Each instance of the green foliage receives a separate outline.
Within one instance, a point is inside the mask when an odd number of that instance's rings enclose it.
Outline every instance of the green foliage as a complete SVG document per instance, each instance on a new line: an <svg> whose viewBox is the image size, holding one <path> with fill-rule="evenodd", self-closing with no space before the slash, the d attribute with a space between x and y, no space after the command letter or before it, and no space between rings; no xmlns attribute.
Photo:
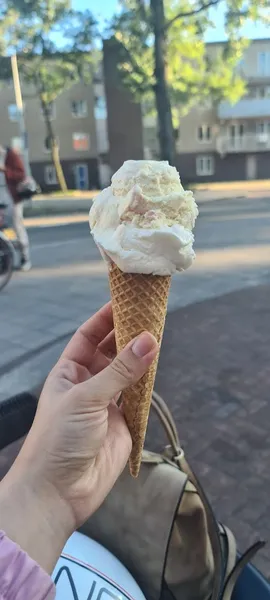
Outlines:
<svg viewBox="0 0 270 600"><path fill-rule="evenodd" d="M166 48L165 55L167 84L169 89L175 127L181 115L187 113L191 106L200 102L218 102L224 98L234 103L245 93L245 84L237 67L248 41L241 36L241 27L247 19L260 20L270 18L266 9L269 0L231 0L226 0L226 30L229 40L218 49L208 48L204 41L204 35L209 26L215 26L211 21L210 5L217 7L222 0L164 0L164 5L166 20ZM145 0L122 0L120 13L112 22L112 32L123 45L123 58L120 62L120 70L123 82L138 99L142 100L147 113L154 112L154 101L155 71L153 47L154 40L149 1Z"/></svg>
<svg viewBox="0 0 270 600"><path fill-rule="evenodd" d="M123 46L123 53L121 63L121 72L123 81L131 90L133 94L139 98L143 96L145 100L151 91L151 94L154 85L153 66L153 43L149 9L145 7L143 19L136 0L128 0L122 3L122 11L120 16L116 17L112 24L112 29L117 39Z"/></svg>
<svg viewBox="0 0 270 600"><path fill-rule="evenodd" d="M99 56L95 46L97 34L95 21L89 11L82 12L71 10L70 0L4 0L0 30L0 34L2 41L1 51L8 53L17 52L19 69L22 77L25 81L34 85L38 94L46 104L51 102L67 87L79 78L89 82L92 77L94 66ZM1 78L7 77L6 69L2 68L0 74Z"/></svg>

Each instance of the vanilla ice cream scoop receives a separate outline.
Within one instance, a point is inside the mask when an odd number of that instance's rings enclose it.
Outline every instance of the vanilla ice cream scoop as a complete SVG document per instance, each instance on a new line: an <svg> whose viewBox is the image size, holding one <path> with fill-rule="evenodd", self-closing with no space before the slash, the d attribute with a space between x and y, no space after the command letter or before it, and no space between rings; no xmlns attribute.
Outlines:
<svg viewBox="0 0 270 600"><path fill-rule="evenodd" d="M90 224L91 232L105 260L115 263L123 272L162 275L170 275L177 271L185 270L191 265L195 257L193 247L194 237L192 232L198 212L197 206L191 191L185 191L181 184L179 175L175 167L170 166L166 161L129 160L113 175L111 186L103 190L95 199L90 211Z"/></svg>

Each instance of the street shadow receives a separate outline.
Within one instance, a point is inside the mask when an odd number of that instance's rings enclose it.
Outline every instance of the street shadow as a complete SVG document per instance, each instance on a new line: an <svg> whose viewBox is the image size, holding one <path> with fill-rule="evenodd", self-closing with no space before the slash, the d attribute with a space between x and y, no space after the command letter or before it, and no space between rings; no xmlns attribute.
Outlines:
<svg viewBox="0 0 270 600"><path fill-rule="evenodd" d="M248 246L251 241L252 246L270 244L270 199L266 198L264 199L252 200L248 199L224 201L220 200L207 203L202 203L199 208L200 212L195 231L195 248L199 250L208 249L213 249Z"/></svg>

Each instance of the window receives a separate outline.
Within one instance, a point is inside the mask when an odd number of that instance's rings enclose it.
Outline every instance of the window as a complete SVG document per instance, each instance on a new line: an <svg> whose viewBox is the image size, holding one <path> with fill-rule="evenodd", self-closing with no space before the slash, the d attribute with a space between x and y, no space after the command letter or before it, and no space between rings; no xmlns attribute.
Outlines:
<svg viewBox="0 0 270 600"><path fill-rule="evenodd" d="M270 86L266 86L263 88L264 92L263 97L268 98L270 97Z"/></svg>
<svg viewBox="0 0 270 600"><path fill-rule="evenodd" d="M237 123L233 124L230 124L228 127L228 134L231 139L241 138L244 136L245 132L245 127L244 123Z"/></svg>
<svg viewBox="0 0 270 600"><path fill-rule="evenodd" d="M244 123L235 123L227 126L228 147L232 150L240 151L245 145L246 143L245 129L246 129Z"/></svg>
<svg viewBox="0 0 270 600"><path fill-rule="evenodd" d="M214 174L214 157L210 155L201 155L196 157L196 174L199 176L209 176Z"/></svg>
<svg viewBox="0 0 270 600"><path fill-rule="evenodd" d="M259 52L258 55L258 71L260 75L265 76L270 75L270 52Z"/></svg>
<svg viewBox="0 0 270 600"><path fill-rule="evenodd" d="M56 107L54 102L51 102L47 104L47 112L50 120L52 120L56 118ZM42 116L44 119L44 114L42 109L41 108L42 112Z"/></svg>
<svg viewBox="0 0 270 600"><path fill-rule="evenodd" d="M266 126L265 122L259 122L257 123L256 124L256 131L258 135L266 133L265 132L265 124Z"/></svg>
<svg viewBox="0 0 270 600"><path fill-rule="evenodd" d="M46 152L50 152L51 150L51 141L49 136L47 136L44 140L44 151ZM56 138L56 141L59 149L60 144L59 143L59 138Z"/></svg>
<svg viewBox="0 0 270 600"><path fill-rule="evenodd" d="M245 132L245 125L242 123L240 123L239 126L239 136L242 137L244 136Z"/></svg>
<svg viewBox="0 0 270 600"><path fill-rule="evenodd" d="M104 96L98 96L100 97L95 97L95 104L94 111L95 119L106 119L107 117L107 108L106 101Z"/></svg>
<svg viewBox="0 0 270 600"><path fill-rule="evenodd" d="M46 137L44 141L44 149L46 152L50 152L51 148L50 138L48 137Z"/></svg>
<svg viewBox="0 0 270 600"><path fill-rule="evenodd" d="M85 100L76 100L71 102L71 108L72 116L75 117L86 117L87 115L87 104Z"/></svg>
<svg viewBox="0 0 270 600"><path fill-rule="evenodd" d="M261 98L265 98L266 96L266 89L268 88L264 87L259 87L258 90L258 97Z"/></svg>
<svg viewBox="0 0 270 600"><path fill-rule="evenodd" d="M252 98L265 98L270 97L270 86L261 86L259 87L254 87L250 88L249 92L247 97Z"/></svg>
<svg viewBox="0 0 270 600"><path fill-rule="evenodd" d="M254 98L258 97L258 92L259 94L257 87L253 86L249 88L248 89L247 98Z"/></svg>
<svg viewBox="0 0 270 600"><path fill-rule="evenodd" d="M270 121L263 121L261 122L257 122L256 125L256 130L257 138L260 140L267 139L270 134Z"/></svg>
<svg viewBox="0 0 270 600"><path fill-rule="evenodd" d="M76 151L86 151L89 149L90 141L89 135L84 133L73 133L73 149Z"/></svg>
<svg viewBox="0 0 270 600"><path fill-rule="evenodd" d="M18 122L18 110L16 104L9 104L8 107L8 113L10 121L16 122L17 120Z"/></svg>
<svg viewBox="0 0 270 600"><path fill-rule="evenodd" d="M44 171L44 179L46 184L49 185L55 185L58 183L57 180L55 168L53 165L46 165Z"/></svg>
<svg viewBox="0 0 270 600"><path fill-rule="evenodd" d="M199 126L198 129L198 140L201 142L207 142L211 141L211 127L208 125L202 124L204 125Z"/></svg>
<svg viewBox="0 0 270 600"><path fill-rule="evenodd" d="M75 181L76 189L85 190L89 189L89 179L88 168L87 164L82 163L80 164L76 164L75 167Z"/></svg>

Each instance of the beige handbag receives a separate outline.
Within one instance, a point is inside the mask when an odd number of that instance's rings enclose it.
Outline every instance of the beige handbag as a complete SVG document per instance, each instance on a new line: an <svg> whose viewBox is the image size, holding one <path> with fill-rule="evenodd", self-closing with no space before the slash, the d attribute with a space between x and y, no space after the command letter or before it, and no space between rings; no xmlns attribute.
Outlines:
<svg viewBox="0 0 270 600"><path fill-rule="evenodd" d="M186 461L179 440L175 424L167 406L158 395L154 392L152 405L166 431L170 443L161 454L144 451L143 461L138 479L132 479L126 469L101 507L84 525L80 530L85 534L95 539L107 548L126 566L140 586L147 600L211 600L229 600L238 576L245 565L265 543L260 541L247 551L240 561L236 562L236 544L233 534L226 528L218 524L203 490Z"/></svg>

